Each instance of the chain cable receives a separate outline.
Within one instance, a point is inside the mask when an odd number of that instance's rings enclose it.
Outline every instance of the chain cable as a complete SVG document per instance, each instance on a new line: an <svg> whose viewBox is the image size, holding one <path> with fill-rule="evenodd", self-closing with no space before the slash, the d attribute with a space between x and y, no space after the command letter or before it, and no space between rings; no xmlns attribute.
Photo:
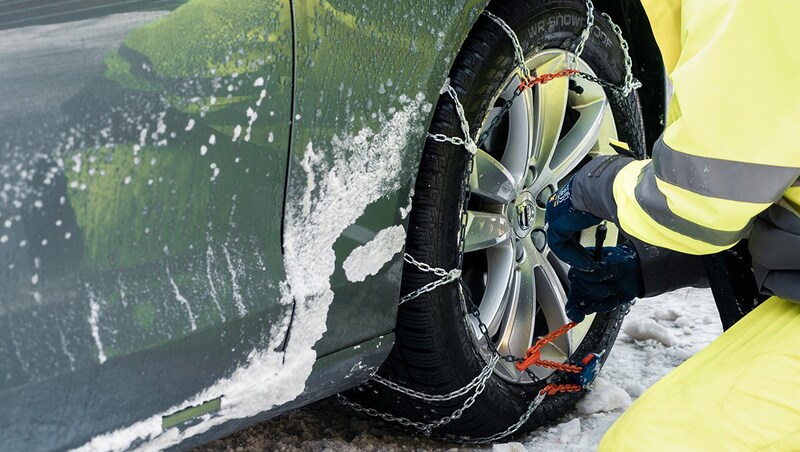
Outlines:
<svg viewBox="0 0 800 452"><path fill-rule="evenodd" d="M542 403L547 396L547 392L540 391L517 422L508 427L506 430L487 437L477 438L465 438L460 436L451 438L456 440L465 441L475 444L483 444L496 441L511 435L517 431L527 422L530 417Z"/></svg>
<svg viewBox="0 0 800 452"><path fill-rule="evenodd" d="M572 56L568 69L577 69L577 63L578 59L583 52L586 44L591 36L591 32L594 26L594 6L591 0L586 0L585 3L587 9L586 20L586 25L582 31Z"/></svg>
<svg viewBox="0 0 800 452"><path fill-rule="evenodd" d="M464 146L470 155L474 156L477 152L478 148L476 144L473 140L470 134L470 128L463 106L460 101L458 95L452 85L448 82L446 86L447 92L453 100L464 137L462 141Z"/></svg>
<svg viewBox="0 0 800 452"><path fill-rule="evenodd" d="M516 34L506 22L486 9L483 14L500 26L510 39L514 48L516 64L517 64L523 77L526 79L530 78L530 72L526 64L526 61L524 56L524 52Z"/></svg>
<svg viewBox="0 0 800 452"><path fill-rule="evenodd" d="M521 82L499 112L482 131L476 142L471 135L470 128L463 106L454 87L448 82L445 86L446 92L453 101L463 137L454 137L439 133L428 133L427 137L435 142L446 143L465 147L467 154L464 188L465 194L459 240L460 251L456 268L448 271L419 261L408 253L404 253L404 261L423 273L430 273L439 278L400 298L399 306L447 284L458 281L458 291L466 309L465 314L473 316L492 357L476 377L464 387L446 394L432 394L408 388L376 374L371 380L395 391L425 402L444 402L464 396L472 392L452 414L430 422L420 422L365 407L338 394L339 402L358 412L420 430L428 437L435 429L460 418L484 391L497 365L501 360L515 365L518 370L526 372L534 383L541 381L529 368L537 366L568 373L580 373L584 369L579 365L549 361L541 358L541 348L572 329L576 324L571 322L541 338L527 352L524 358L501 353L492 339L488 327L481 318L480 308L472 301L471 294L462 277L463 256L466 242L467 206L471 195L470 180L474 167L474 156L511 108L514 102L526 89L563 77L579 77L599 85L624 97L642 86L633 76L628 44L619 28L606 13L600 13L601 17L608 22L618 39L624 55L625 77L621 86L577 70L577 62L584 50L595 24L595 9L591 0L585 0L586 10L586 24L579 37L567 68L558 72L532 76L526 64L523 49L515 32L504 20L488 11L482 13L500 27L508 36L514 48L515 63L519 70ZM483 444L499 440L515 433L524 425L547 397L563 393L579 392L588 388L582 385L549 383L536 394L518 421L502 432L482 438L448 435L444 437L466 443Z"/></svg>
<svg viewBox="0 0 800 452"><path fill-rule="evenodd" d="M480 394L485 390L488 379L491 375L491 371L485 378L481 378L475 386L475 392L466 399L460 408L456 409L452 414L428 423L413 421L407 418L395 416L388 413L383 413L371 408L368 408L349 400L340 394L337 395L340 402L357 411L392 422L397 422L405 426L413 427L422 431L426 436L430 436L433 429L440 427L460 418L466 410L474 404Z"/></svg>
<svg viewBox="0 0 800 452"><path fill-rule="evenodd" d="M400 299L399 306L407 302L413 300L426 293L431 292L439 287L450 283L454 281L460 280L461 270L457 268L449 271L440 268L432 267L427 264L418 261L409 254L405 252L404 257L404 261L417 267L421 272L432 273L441 278L411 292Z"/></svg>
<svg viewBox="0 0 800 452"><path fill-rule="evenodd" d="M615 23L613 21L609 15L605 13L601 13L601 15L609 24L617 37L624 56L625 76L624 83L622 87L618 89L623 97L627 97L632 91L641 87L642 83L634 78L632 70L632 59L630 56L629 46L623 35L621 28Z"/></svg>
<svg viewBox="0 0 800 452"><path fill-rule="evenodd" d="M358 412L382 419L388 422L396 422L407 427L412 427L422 431L428 431L430 425L429 423L413 421L407 418L393 415L388 413L381 412L375 409L366 407L350 400L341 394L337 394L337 398L340 403Z"/></svg>
<svg viewBox="0 0 800 452"><path fill-rule="evenodd" d="M563 385L559 389L555 389L555 385L551 385L546 386L538 392L536 397L531 402L526 410L516 423L513 424L503 431L487 437L482 437L478 438L453 435L444 435L448 439L473 444L484 444L493 442L504 438L516 432L528 421L530 417L542 403L548 395L554 395L561 392L579 392L582 388L575 389L571 386Z"/></svg>
<svg viewBox="0 0 800 452"><path fill-rule="evenodd" d="M455 391L441 395L434 395L409 389L378 375L374 375L372 379L378 383L396 391L417 399L430 402L438 402L451 400L466 394L471 390L487 380L491 375L500 359L500 355L495 354L487 365L469 384Z"/></svg>

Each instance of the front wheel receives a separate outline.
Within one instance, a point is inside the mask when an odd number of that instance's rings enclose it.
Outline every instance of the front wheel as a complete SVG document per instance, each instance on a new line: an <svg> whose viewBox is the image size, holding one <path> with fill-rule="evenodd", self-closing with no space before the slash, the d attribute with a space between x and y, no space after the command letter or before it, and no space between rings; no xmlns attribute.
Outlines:
<svg viewBox="0 0 800 452"><path fill-rule="evenodd" d="M644 141L640 109L635 93L625 98L583 78L559 78L525 91L505 110L521 80L510 38L496 22L483 16L468 37L450 73L450 83L464 107L467 120L479 136L491 123L497 123L471 161L464 147L430 140L424 151L415 189L406 253L418 260L443 269L462 268L461 283L442 286L400 306L398 315L397 344L378 374L405 387L428 394L447 394L467 385L492 363L496 353L521 357L534 342L568 322L565 312L568 267L549 251L544 224L545 202L576 170L594 157L615 152L609 142L620 139L639 151ZM422 399L374 382L360 392L372 396L371 405L422 424L446 418L433 432L472 437L487 437L507 430L522 418L537 393L549 382L565 382L569 378L548 369L535 367L529 372L517 370L513 362L498 361L484 385L451 400ZM536 75L566 70L575 56L572 51L587 20L583 1L555 1L519 1L496 4L492 12L506 22L518 36L529 72ZM543 359L573 363L592 352L606 357L619 330L623 314L617 311L591 317L543 349ZM589 42L574 64L579 71L617 84L625 78L624 54L610 25L598 16ZM549 396L519 429L525 432L559 417L574 406L583 393ZM438 103L430 131L434 134L462 137L454 102L445 93ZM432 277L407 263L404 270L403 293L409 293L430 282ZM457 418L448 419L479 391L478 396ZM476 306L479 316L469 315ZM613 230L608 240L617 240Z"/></svg>

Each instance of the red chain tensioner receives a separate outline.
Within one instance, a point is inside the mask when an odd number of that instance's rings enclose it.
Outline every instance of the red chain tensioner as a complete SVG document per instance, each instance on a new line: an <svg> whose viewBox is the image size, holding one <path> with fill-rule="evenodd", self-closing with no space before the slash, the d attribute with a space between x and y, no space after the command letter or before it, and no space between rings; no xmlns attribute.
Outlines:
<svg viewBox="0 0 800 452"><path fill-rule="evenodd" d="M541 359L541 351L543 347L574 328L578 323L571 322L550 333L536 342L533 346L529 348L523 361L516 363L515 367L520 371L524 371L531 366L537 366L570 373L577 374L576 384L549 384L540 391L540 394L552 395L565 392L577 392L589 385L595 378L599 370L599 366L601 355L593 353L587 354L581 361L581 365L575 365L547 360Z"/></svg>
<svg viewBox="0 0 800 452"><path fill-rule="evenodd" d="M540 76L536 77L531 77L525 80L523 80L517 89L518 92L522 93L525 89L530 88L538 84L545 84L553 80L558 78L571 76L579 73L580 71L573 69L566 69L561 71L553 73L546 73Z"/></svg>

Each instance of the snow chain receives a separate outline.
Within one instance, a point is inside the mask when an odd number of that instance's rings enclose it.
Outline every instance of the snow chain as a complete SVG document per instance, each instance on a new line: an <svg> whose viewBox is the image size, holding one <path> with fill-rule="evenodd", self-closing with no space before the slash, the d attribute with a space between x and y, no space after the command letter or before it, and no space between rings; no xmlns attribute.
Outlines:
<svg viewBox="0 0 800 452"><path fill-rule="evenodd" d="M424 273L431 273L439 278L403 296L399 302L400 306L440 287L458 281L460 294L471 315L476 318L481 332L493 356L479 374L466 386L447 394L429 394L407 388L375 374L371 381L413 398L427 402L438 402L447 401L472 393L457 410L448 416L430 422L419 422L385 413L356 404L340 394L338 398L341 403L359 412L420 430L426 435L430 435L434 429L447 424L461 417L483 391L499 360L515 363L518 370L527 372L534 382L540 381L528 368L532 366L538 366L579 375L578 384L549 384L539 391L519 420L504 431L487 437L477 438L447 435L446 438L462 442L479 444L492 442L511 435L520 429L547 397L562 393L583 391L591 383L599 367L600 355L589 355L578 365L542 360L540 354L541 348L573 328L576 324L570 323L547 335L530 348L524 358L501 354L491 339L488 328L480 318L480 313L461 277L465 242L466 208L462 214L459 261L457 268L450 271L423 263L406 253L403 260ZM585 0L587 11L587 21L573 52L568 68L560 72L532 77L525 63L524 52L515 32L504 20L488 11L481 13L500 27L510 39L514 47L515 61L523 81L500 111L476 140L472 136L463 107L454 88L448 82L443 89L453 100L463 137L451 137L440 133L428 134L428 138L438 142L447 142L457 146L463 146L468 152L465 207L470 198L469 181L473 168L473 156L478 152L484 141L499 124L501 119L511 108L514 102L525 90L561 77L579 77L599 85L625 98L642 84L633 77L629 48L620 29L605 12L600 14L609 24L617 37L624 55L625 75L623 86L617 85L577 70L577 61L584 49L594 25L594 6L590 0Z"/></svg>

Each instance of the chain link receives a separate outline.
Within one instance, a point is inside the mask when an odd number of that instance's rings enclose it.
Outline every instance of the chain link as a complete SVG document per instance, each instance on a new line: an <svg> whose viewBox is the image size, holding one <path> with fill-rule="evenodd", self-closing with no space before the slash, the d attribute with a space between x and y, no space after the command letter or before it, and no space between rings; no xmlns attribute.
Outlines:
<svg viewBox="0 0 800 452"><path fill-rule="evenodd" d="M526 79L530 78L530 72L527 67L524 55L524 52L516 34L506 22L486 9L483 14L500 26L510 39L514 48L516 64L517 64L523 77Z"/></svg>
<svg viewBox="0 0 800 452"><path fill-rule="evenodd" d="M432 273L437 276L443 277L448 275L450 273L448 271L441 268L433 267L427 264L417 261L414 257L407 253L404 253L404 261L412 265L416 266L418 270L428 273Z"/></svg>
<svg viewBox="0 0 800 452"><path fill-rule="evenodd" d="M466 144L462 138L458 137L450 137L446 135L439 133L436 134L428 133L428 137L437 142L442 142L440 143L448 142L453 144L457 146L462 146Z"/></svg>
<svg viewBox="0 0 800 452"><path fill-rule="evenodd" d="M460 101L457 93L448 80L444 88L453 101L456 109L460 127L464 136L463 138L457 137L452 137L439 133L433 134L428 132L428 137L438 142L448 142L460 146L464 146L471 156L477 153L478 147L471 136L470 129L463 106Z"/></svg>
<svg viewBox="0 0 800 452"><path fill-rule="evenodd" d="M642 84L633 77L632 68L632 59L629 53L629 46L623 35L621 28L616 24L613 21L609 15L605 13L601 13L601 15L609 24L617 37L624 55L625 77L623 87L619 91L622 96L626 97L635 89L641 88Z"/></svg>
<svg viewBox="0 0 800 452"><path fill-rule="evenodd" d="M482 147L485 141L499 124L504 116L509 112L517 98L528 88L540 83L544 84L555 78L573 75L577 73L574 66L578 57L583 51L585 44L588 40L594 23L594 7L591 1L587 0L587 27L583 30L576 49L573 55L573 59L567 70L554 74L544 74L539 77L532 77L526 63L523 50L516 34L505 21L488 11L484 11L484 14L500 26L509 37L514 48L515 62L520 69L522 81L513 93L511 98L503 105L498 113L483 131L478 139L477 146Z"/></svg>
<svg viewBox="0 0 800 452"><path fill-rule="evenodd" d="M440 268L432 267L427 264L418 261L406 252L404 255L404 261L417 267L420 271L433 274L441 278L411 292L400 299L399 304L400 305L417 298L425 293L431 292L439 287L460 279L461 271L459 268L448 271Z"/></svg>
<svg viewBox="0 0 800 452"><path fill-rule="evenodd" d="M530 71L527 66L524 55L524 51L514 30L502 19L487 10L482 13L500 26L510 39L514 48L515 62L520 70L523 82L513 93L511 98L502 106L500 110L487 127L485 127L478 140L477 146L482 147L486 139L499 124L502 119L510 110L515 100L521 95L525 88L523 84L527 84L531 77Z"/></svg>
<svg viewBox="0 0 800 452"><path fill-rule="evenodd" d="M635 89L641 87L641 83L633 77L629 47L620 29L606 13L600 13L616 34L624 54L625 76L622 86L576 70L578 60L590 38L595 19L594 15L595 9L591 0L585 0L587 10L586 25L582 31L567 69L556 73L532 77L525 61L523 49L515 32L504 20L488 11L482 13L504 30L514 46L515 61L523 80L478 138L477 143L473 140L463 107L455 90L448 82L445 89L454 103L463 137L452 137L439 133L428 133L428 138L441 143L447 142L457 146L463 146L468 151L464 184L465 194L459 240L460 253L457 268L449 271L419 261L409 254L404 254L404 261L414 266L421 272L434 274L438 279L402 297L399 303L401 305L441 286L458 280L460 296L469 315L473 316L492 356L480 373L466 386L446 394L436 395L410 389L377 375L373 376L373 381L410 397L432 403L451 400L465 395L474 390L461 406L450 415L431 422L420 422L378 411L358 404L338 394L340 402L356 411L391 422L418 429L429 436L435 428L443 426L461 417L483 392L499 360L520 365L526 360L509 354L502 354L492 340L488 327L481 318L480 311L473 301L469 291L461 277L466 240L467 208L471 194L469 183L473 169L474 156L503 118L511 109L515 100L527 89L537 84L543 84L555 78L575 76L597 84L623 96L627 96ZM447 435L446 438L473 444L489 443L506 437L516 432L526 423L548 395L552 396L562 392L576 392L585 389L577 385L559 385L549 384L539 391L517 422L502 432L483 438L475 438ZM538 360L537 365L575 372L579 367L569 364ZM529 368L525 367L525 371L534 383L541 381ZM569 324L546 336L551 337L569 329Z"/></svg>
<svg viewBox="0 0 800 452"><path fill-rule="evenodd" d="M504 438L515 433L517 431L528 421L530 417L542 403L547 396L547 392L539 392L523 414L516 423L509 426L506 430L487 437L475 438L462 436L446 435L446 438L466 443L477 444L483 444L493 442Z"/></svg>
<svg viewBox="0 0 800 452"><path fill-rule="evenodd" d="M363 413L373 417L380 418L388 422L396 422L407 427L413 427L423 431L428 431L430 424L428 423L413 421L407 418L392 415L392 414L381 412L375 409L365 407L357 403L351 401L341 394L337 394L337 398L339 402L355 411Z"/></svg>
<svg viewBox="0 0 800 452"><path fill-rule="evenodd" d="M468 123L464 109L454 88L448 83L446 88L455 105L456 110L460 123L461 128L464 135L463 144L467 151L472 155L476 154L478 148L471 136L469 123Z"/></svg>
<svg viewBox="0 0 800 452"><path fill-rule="evenodd" d="M480 394L485 390L488 377L482 379L476 384L474 393L465 400L461 407L457 409L450 415L429 423L413 421L407 418L400 417L378 411L371 408L367 408L349 400L340 394L336 395L341 403L357 411L392 422L397 422L402 425L416 428L422 431L427 437L431 434L433 429L438 428L460 418L466 410L474 404Z"/></svg>
<svg viewBox="0 0 800 452"><path fill-rule="evenodd" d="M406 388L400 385L378 375L373 376L373 380L396 391L417 399L430 402L438 402L451 400L464 395L480 384L486 382L491 375L500 359L500 355L494 355L487 365L482 369L481 373L477 376L467 385L455 391L441 395L434 395Z"/></svg>
<svg viewBox="0 0 800 452"><path fill-rule="evenodd" d="M623 97L629 96L632 91L641 87L643 84L634 78L632 68L632 58L630 57L629 46L623 35L621 28L614 22L609 15L601 12L601 16L607 21L614 32L619 42L620 46L623 51L625 74L623 83L621 86L604 80L590 74L580 72L575 75L586 80L597 84L617 93Z"/></svg>
<svg viewBox="0 0 800 452"><path fill-rule="evenodd" d="M450 271L447 275L407 294L400 299L398 305L402 305L407 302L413 300L426 293L434 291L439 287L443 286L460 279L461 274L461 270L455 269Z"/></svg>
<svg viewBox="0 0 800 452"><path fill-rule="evenodd" d="M491 338L491 335L486 324L482 321L479 308L473 302L469 289L467 288L462 279L459 283L460 287L460 292L462 299L467 307L469 314L475 318L478 324L480 332L486 341L488 347L492 355L497 356L505 362L513 363L523 361L523 359L509 354L503 355L497 348ZM533 381L538 382L538 378L529 373L532 377Z"/></svg>
<svg viewBox="0 0 800 452"><path fill-rule="evenodd" d="M577 69L577 59L581 56L590 37L592 29L594 26L594 6L591 0L586 0L585 3L587 9L586 20L586 24L581 34L571 59L568 69Z"/></svg>

